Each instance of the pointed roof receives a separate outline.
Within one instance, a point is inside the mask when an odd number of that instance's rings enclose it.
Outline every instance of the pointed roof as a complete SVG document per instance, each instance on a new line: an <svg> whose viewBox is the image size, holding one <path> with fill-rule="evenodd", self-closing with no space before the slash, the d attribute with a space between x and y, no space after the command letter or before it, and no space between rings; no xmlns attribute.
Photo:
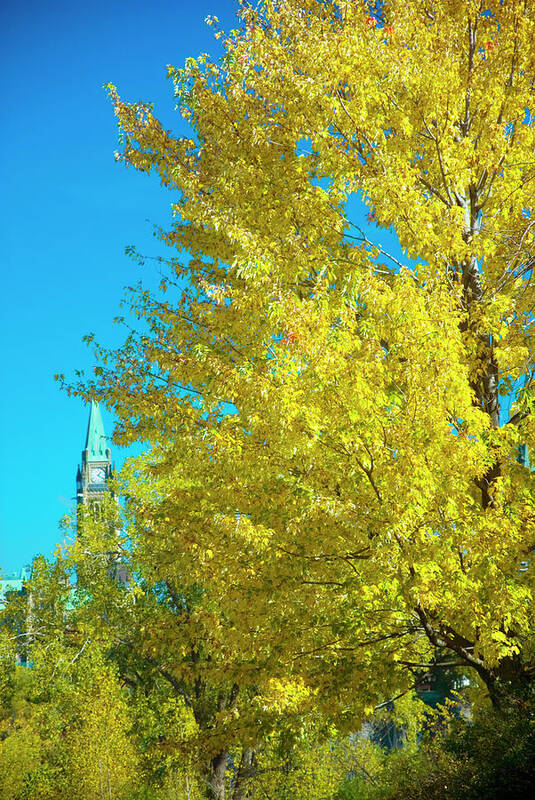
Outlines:
<svg viewBox="0 0 535 800"><path fill-rule="evenodd" d="M104 428L98 403L91 401L90 412L85 445L85 449L87 452L87 461L91 462L106 461L109 459L106 452L108 448Z"/></svg>

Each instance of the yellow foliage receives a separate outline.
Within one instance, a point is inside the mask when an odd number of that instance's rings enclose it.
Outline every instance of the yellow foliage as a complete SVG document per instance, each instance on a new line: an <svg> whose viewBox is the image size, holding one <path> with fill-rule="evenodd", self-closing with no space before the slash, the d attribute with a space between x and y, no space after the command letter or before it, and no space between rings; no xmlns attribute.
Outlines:
<svg viewBox="0 0 535 800"><path fill-rule="evenodd" d="M530 386L522 393L509 426L498 425L498 393L532 368L533 161L535 127L530 106L535 68L535 15L530 3L488 1L483 12L473 0L388 0L374 16L363 2L267 1L259 9L243 8L241 27L224 37L225 55L220 65L203 58L171 71L182 114L193 125L193 138L175 138L161 127L149 106L125 104L113 86L109 89L125 144L120 158L142 171L155 172L173 195L173 222L163 241L190 256L171 261L165 296L133 292L130 303L144 334L130 337L115 353L96 348L105 365L90 389L114 408L120 419L118 442L148 442L149 454L127 467L123 477L140 563L205 587L215 609L190 620L218 650L210 673L256 684L299 675L325 708L363 710L413 680L410 672L430 662L437 647L480 673L492 689L496 679L527 676L533 647L533 567L520 571L534 545L535 519L531 471L517 463L519 443L535 444ZM376 226L396 232L405 256L393 259L350 219L362 197Z"/></svg>

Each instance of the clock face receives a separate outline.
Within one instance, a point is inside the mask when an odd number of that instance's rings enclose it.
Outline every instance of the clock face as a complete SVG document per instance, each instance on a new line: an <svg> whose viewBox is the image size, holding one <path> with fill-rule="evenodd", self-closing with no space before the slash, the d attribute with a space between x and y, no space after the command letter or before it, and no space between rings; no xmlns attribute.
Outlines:
<svg viewBox="0 0 535 800"><path fill-rule="evenodd" d="M91 481L95 483L104 483L106 478L106 473L104 468L100 467L96 467L91 470Z"/></svg>

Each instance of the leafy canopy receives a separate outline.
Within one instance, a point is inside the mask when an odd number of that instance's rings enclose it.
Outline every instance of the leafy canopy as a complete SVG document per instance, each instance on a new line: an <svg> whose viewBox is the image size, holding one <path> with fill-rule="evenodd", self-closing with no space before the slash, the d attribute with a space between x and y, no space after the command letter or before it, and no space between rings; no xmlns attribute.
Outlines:
<svg viewBox="0 0 535 800"><path fill-rule="evenodd" d="M119 416L118 442L145 441L149 453L125 472L125 491L141 532L142 557L164 572L186 574L215 598L226 619L222 646L234 670L270 677L299 675L326 708L363 709L411 683L437 659L475 668L496 701L501 684L530 682L533 653L533 568L519 570L534 546L534 503L531 472L517 461L519 443L535 444L529 379L507 424L499 426L499 398L532 366L534 126L531 105L535 67L533 3L527 1L392 0L371 11L365 2L286 1L241 8L241 27L225 36L223 62L189 58L182 69L169 68L181 112L193 128L193 138L177 138L163 129L147 104L126 104L111 85L110 93L124 141L119 159L146 173L155 172L172 194L173 223L161 238L179 254L170 261L158 296L140 288L129 296L139 326L115 352L96 347L101 360L94 383L73 385L70 391L102 397ZM352 218L360 197L377 227L396 230L405 258L393 258L361 232Z"/></svg>

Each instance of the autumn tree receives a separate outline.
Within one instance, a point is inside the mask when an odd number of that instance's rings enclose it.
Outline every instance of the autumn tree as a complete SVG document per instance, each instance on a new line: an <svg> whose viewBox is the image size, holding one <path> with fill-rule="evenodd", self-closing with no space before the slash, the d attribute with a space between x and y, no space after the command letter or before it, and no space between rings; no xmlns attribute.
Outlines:
<svg viewBox="0 0 535 800"><path fill-rule="evenodd" d="M0 781L4 795L15 800L53 800L73 795L84 800L133 800L138 798L199 800L202 794L181 744L189 737L192 750L197 727L179 694L165 690L166 682L159 683L156 658L144 659L143 647L134 659L125 657L138 643L125 621L128 617L134 626L147 619L147 609L140 586L136 593L115 580L110 564L109 540L117 551L118 535L107 521L90 516L84 525L83 558L77 553L77 583L71 583L75 552L64 553L53 563L37 558L24 596L15 597L0 613ZM16 666L17 638L26 640L27 666ZM97 538L90 529L100 528L98 552L94 548ZM31 597L31 632L27 609ZM117 506L112 502L114 515L111 521L117 521ZM155 652L148 644L145 652Z"/></svg>
<svg viewBox="0 0 535 800"><path fill-rule="evenodd" d="M162 281L161 294L132 290L129 303L139 325L116 352L96 346L100 362L94 382L70 385L72 392L101 397L118 415L117 442L146 442L150 448L135 482L125 480L153 565L180 563L185 572L216 599L228 623L220 642L243 675L250 665L272 679L299 675L322 708L351 718L411 684L437 661L473 669L498 705L504 692L529 689L533 674L533 590L534 502L531 471L517 461L519 444L534 445L531 383L528 377L509 418L500 423L500 397L532 369L533 159L535 130L532 113L535 10L530 0L393 0L379 4L285 0L241 7L239 29L219 36L226 50L222 62L190 58L182 69L169 68L180 110L192 127L191 139L165 132L148 105L126 103L109 87L124 142L118 158L142 171L156 174L171 193L174 220L161 239L177 251ZM394 229L404 254L401 258L384 251L379 229ZM358 228L358 203L366 204L378 238Z"/></svg>
<svg viewBox="0 0 535 800"><path fill-rule="evenodd" d="M73 795L83 800L123 800L132 797L132 789L143 782L138 766L140 753L135 736L131 735L132 724L125 691L118 678L115 666L105 658L97 643L86 641L81 649L61 644L61 635L54 637L50 635L32 648L33 666L16 667L10 697L3 694L0 707L0 785L4 797L16 800L54 800ZM6 653L0 665L0 674L5 674L10 668Z"/></svg>
<svg viewBox="0 0 535 800"><path fill-rule="evenodd" d="M82 506L77 513L85 517L73 545L52 563L37 558L25 594L11 600L12 608L0 612L0 759L3 793L15 800L62 797L74 793L85 800L150 798L184 800L244 800L264 791L290 794L301 784L303 800L324 800L358 759L344 739L335 750L324 743L335 731L314 708L313 697L303 682L262 674L258 664L240 662L239 631L232 632L217 602L204 587L192 583L178 556L169 564L151 561L150 530L138 528L132 497L128 506L128 533L122 531L120 507L110 498L102 500L98 517ZM25 653L32 668L15 666L16 641L26 641ZM116 579L113 564L119 553L130 577L126 584Z"/></svg>

